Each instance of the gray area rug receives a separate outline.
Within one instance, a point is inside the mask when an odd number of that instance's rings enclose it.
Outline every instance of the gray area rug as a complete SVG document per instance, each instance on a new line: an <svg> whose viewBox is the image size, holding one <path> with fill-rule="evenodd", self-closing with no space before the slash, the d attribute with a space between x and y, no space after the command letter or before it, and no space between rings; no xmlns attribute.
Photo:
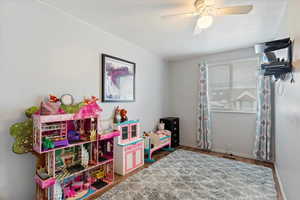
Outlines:
<svg viewBox="0 0 300 200"><path fill-rule="evenodd" d="M182 150L177 150L145 169L130 177L125 181L117 185L96 200L276 200L276 192L271 168L264 167L227 159L220 158L203 154Z"/></svg>

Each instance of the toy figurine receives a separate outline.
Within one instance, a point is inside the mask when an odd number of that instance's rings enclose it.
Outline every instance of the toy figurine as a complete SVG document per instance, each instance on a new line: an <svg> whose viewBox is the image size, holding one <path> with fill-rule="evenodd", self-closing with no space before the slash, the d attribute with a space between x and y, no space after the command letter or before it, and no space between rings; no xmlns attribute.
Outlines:
<svg viewBox="0 0 300 200"><path fill-rule="evenodd" d="M81 148L82 149L81 154L81 162L82 166L86 167L84 168L88 167L89 159L89 154L85 147L82 145Z"/></svg>
<svg viewBox="0 0 300 200"><path fill-rule="evenodd" d="M81 120L79 121L80 125L79 132L81 136L84 135L85 135L84 121L85 120Z"/></svg>
<svg viewBox="0 0 300 200"><path fill-rule="evenodd" d="M158 123L158 130L164 130L165 128L165 124L163 123Z"/></svg>
<svg viewBox="0 0 300 200"><path fill-rule="evenodd" d="M107 142L107 152L111 152L112 150L112 144L109 142Z"/></svg>
<svg viewBox="0 0 300 200"><path fill-rule="evenodd" d="M43 145L43 149L46 150L54 148L55 146L52 140L48 138L44 137L46 138L43 138L43 143L42 141Z"/></svg>
<svg viewBox="0 0 300 200"><path fill-rule="evenodd" d="M97 172L96 170L96 173L94 175L95 178L100 179L104 177L105 176L105 172L102 166L101 167Z"/></svg>
<svg viewBox="0 0 300 200"><path fill-rule="evenodd" d="M116 124L121 122L121 119L119 106L117 106L114 113L114 117L113 122L116 123Z"/></svg>
<svg viewBox="0 0 300 200"><path fill-rule="evenodd" d="M91 141L95 141L97 139L97 135L96 130L91 130L90 135L90 139Z"/></svg>
<svg viewBox="0 0 300 200"><path fill-rule="evenodd" d="M127 121L128 119L127 114L127 110L123 109L120 110L121 122Z"/></svg>
<svg viewBox="0 0 300 200"><path fill-rule="evenodd" d="M49 95L49 102L55 103L60 101L60 99L53 95Z"/></svg>
<svg viewBox="0 0 300 200"><path fill-rule="evenodd" d="M61 200L63 198L63 194L61 185L58 181L54 186L54 192L55 196L54 194L54 200Z"/></svg>
<svg viewBox="0 0 300 200"><path fill-rule="evenodd" d="M99 146L99 158L103 157L104 153L103 152L101 146Z"/></svg>
<svg viewBox="0 0 300 200"><path fill-rule="evenodd" d="M89 105L98 101L100 99L94 96L91 96L91 98L84 98L84 103L85 105Z"/></svg>

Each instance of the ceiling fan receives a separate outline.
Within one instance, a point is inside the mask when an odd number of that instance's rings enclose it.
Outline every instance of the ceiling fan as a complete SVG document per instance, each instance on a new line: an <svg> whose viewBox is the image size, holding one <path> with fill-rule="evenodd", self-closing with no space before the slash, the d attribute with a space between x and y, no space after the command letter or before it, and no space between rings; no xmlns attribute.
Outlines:
<svg viewBox="0 0 300 200"><path fill-rule="evenodd" d="M253 9L253 5L234 6L230 7L217 8L215 0L196 0L194 4L195 10L192 12L181 13L169 15L162 16L162 18L181 16L199 16L194 30L194 34L199 34L202 30L207 28L211 26L213 22L213 17L216 16L237 15L248 14Z"/></svg>

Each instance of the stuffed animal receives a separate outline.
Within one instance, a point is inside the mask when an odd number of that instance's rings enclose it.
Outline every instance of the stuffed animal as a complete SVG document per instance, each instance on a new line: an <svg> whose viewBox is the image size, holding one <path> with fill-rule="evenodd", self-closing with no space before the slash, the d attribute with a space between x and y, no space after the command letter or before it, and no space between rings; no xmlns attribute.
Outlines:
<svg viewBox="0 0 300 200"><path fill-rule="evenodd" d="M127 114L127 110L123 109L120 110L121 122L127 121L128 119Z"/></svg>
<svg viewBox="0 0 300 200"><path fill-rule="evenodd" d="M49 102L55 103L60 101L60 99L53 95L49 95Z"/></svg>

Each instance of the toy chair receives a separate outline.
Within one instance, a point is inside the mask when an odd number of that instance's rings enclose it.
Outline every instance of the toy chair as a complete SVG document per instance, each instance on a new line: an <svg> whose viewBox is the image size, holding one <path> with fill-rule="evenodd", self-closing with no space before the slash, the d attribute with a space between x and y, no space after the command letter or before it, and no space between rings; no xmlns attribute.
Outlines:
<svg viewBox="0 0 300 200"><path fill-rule="evenodd" d="M88 182L86 182L85 184L84 182L83 189L88 190L90 188L91 184Z"/></svg>
<svg viewBox="0 0 300 200"><path fill-rule="evenodd" d="M79 192L81 192L83 189L83 183L84 185L83 181L80 181L72 183L72 190Z"/></svg>
<svg viewBox="0 0 300 200"><path fill-rule="evenodd" d="M64 190L64 196L65 200L66 198L70 198L76 196L76 192L69 187L65 187Z"/></svg>

